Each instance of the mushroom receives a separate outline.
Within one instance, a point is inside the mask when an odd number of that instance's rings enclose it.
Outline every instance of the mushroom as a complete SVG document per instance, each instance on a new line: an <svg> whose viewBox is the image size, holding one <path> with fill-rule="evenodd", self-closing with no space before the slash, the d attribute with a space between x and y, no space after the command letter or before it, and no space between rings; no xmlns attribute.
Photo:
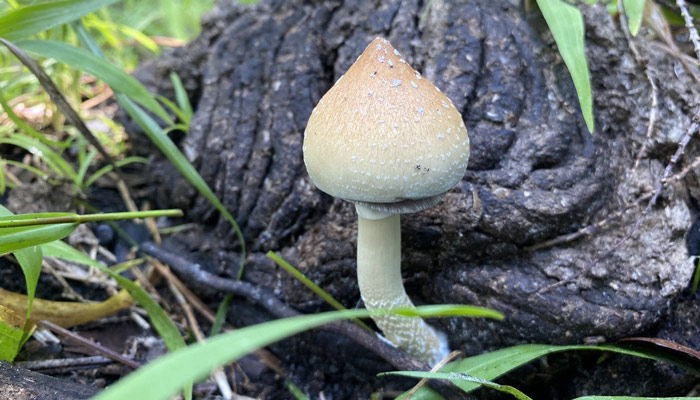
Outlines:
<svg viewBox="0 0 700 400"><path fill-rule="evenodd" d="M460 113L443 93L411 67L386 39L376 37L348 70L322 98L312 112L304 134L303 152L305 165L311 179L318 189L331 195L354 203L358 216L357 270L360 292L366 307L371 310L414 307L404 289L401 274L400 214L421 211L438 203L448 191L461 180L466 170L469 153L469 138ZM434 365L448 354L446 335L435 330L420 318L395 315L374 315L373 319L389 341L421 361Z"/></svg>

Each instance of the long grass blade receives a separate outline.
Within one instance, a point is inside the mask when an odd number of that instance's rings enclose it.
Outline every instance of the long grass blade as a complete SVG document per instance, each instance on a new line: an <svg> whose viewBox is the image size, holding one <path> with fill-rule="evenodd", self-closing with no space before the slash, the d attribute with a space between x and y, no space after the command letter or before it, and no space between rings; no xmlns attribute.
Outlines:
<svg viewBox="0 0 700 400"><path fill-rule="evenodd" d="M20 7L0 17L0 36L8 40L14 40L26 37L75 20L110 4L117 2L119 0L63 0L59 1L51 1Z"/></svg>
<svg viewBox="0 0 700 400"><path fill-rule="evenodd" d="M232 226L239 242L241 250L241 255L237 279L241 278L244 271L246 259L246 250L245 239L240 228L232 216L219 200L203 179L159 125L125 94L117 93L116 98L130 116L144 131L150 139L173 164L178 170L224 217ZM93 39L81 29L76 30L83 46L87 48L97 56L103 56Z"/></svg>
<svg viewBox="0 0 700 400"><path fill-rule="evenodd" d="M159 148L178 170L227 220L232 225L241 246L241 252L240 267L237 276L239 280L242 275L244 270L246 254L245 242L244 237L240 228L233 218L199 174L155 121L150 117L137 105L127 97L121 94L117 94L117 99L131 117L146 133L151 141Z"/></svg>
<svg viewBox="0 0 700 400"><path fill-rule="evenodd" d="M259 348L295 334L324 324L343 319L369 317L370 311L364 309L339 311L283 319L252 326L218 335L203 342L191 345L179 351L167 354L135 371L96 396L94 400L114 400L142 398L155 400L168 398L182 388L182 382L202 379L209 375L213 368L235 360ZM417 311L424 317L436 316L434 313L460 315L463 310L461 306L447 305L439 307L418 307ZM383 311L388 314L393 312Z"/></svg>

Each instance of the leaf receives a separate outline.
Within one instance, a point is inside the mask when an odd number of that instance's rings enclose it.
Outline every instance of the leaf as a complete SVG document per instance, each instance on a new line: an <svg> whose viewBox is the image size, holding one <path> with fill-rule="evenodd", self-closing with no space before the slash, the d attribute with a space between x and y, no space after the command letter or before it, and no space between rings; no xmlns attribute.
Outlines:
<svg viewBox="0 0 700 400"><path fill-rule="evenodd" d="M93 400L150 399L166 399L181 389L183 382L194 381L207 377L215 367L234 361L257 349L297 333L331 322L343 319L369 317L370 311L364 310L348 310L301 316L273 321L221 334L200 343L193 344L182 350L167 354L146 365L117 382L96 396ZM418 312L425 317L443 315L449 310L455 311L449 315L460 315L464 307L453 305L446 305L438 307L417 307Z"/></svg>
<svg viewBox="0 0 700 400"><path fill-rule="evenodd" d="M27 289L26 307L25 308L27 321L31 318L34 298L36 294L36 289L41 271L42 262L43 258L42 251L40 246L31 246L14 252L14 255L18 262L23 272L25 278Z"/></svg>
<svg viewBox="0 0 700 400"><path fill-rule="evenodd" d="M45 57L52 58L71 67L94 76L106 83L116 92L125 94L142 105L169 124L174 123L167 113L141 83L118 67L103 58L93 55L90 51L61 42L49 40L18 40L14 44L26 51Z"/></svg>
<svg viewBox="0 0 700 400"><path fill-rule="evenodd" d="M510 394L517 399L522 400L532 400L531 398L514 387L506 385L502 385L486 380L470 376L466 374L453 372L448 373L440 372L428 372L406 371L397 371L393 372L381 373L377 376L392 375L404 376L417 378L440 379L448 380L454 383L461 381L469 382L484 386L501 392Z"/></svg>
<svg viewBox="0 0 700 400"><path fill-rule="evenodd" d="M594 124L591 87L584 47L584 22L579 10L561 0L537 0L538 5L556 42L559 52L571 75L577 92L580 105L589 132L594 133Z"/></svg>
<svg viewBox="0 0 700 400"><path fill-rule="evenodd" d="M0 16L0 36L8 40L13 40L29 36L66 23L78 19L82 16L97 10L119 0L62 0L60 1L50 1L21 7L11 11L4 15Z"/></svg>
<svg viewBox="0 0 700 400"><path fill-rule="evenodd" d="M26 325L24 318L11 309L0 305L0 361L7 361L12 362L18 353L21 347L37 326L33 324ZM25 325L28 329L24 329Z"/></svg>
<svg viewBox="0 0 700 400"><path fill-rule="evenodd" d="M124 288L117 294L102 302L97 302L83 303L64 301L52 301L36 298L34 302L31 321L36 321L47 320L63 327L70 327L83 324L115 313L130 306L134 301ZM27 307L27 296L5 290L0 287L0 303L18 313L26 313Z"/></svg>
<svg viewBox="0 0 700 400"><path fill-rule="evenodd" d="M645 4L645 0L623 0L624 7L624 11L628 18L628 24L630 32L633 36L636 36L641 26L642 19L644 11Z"/></svg>

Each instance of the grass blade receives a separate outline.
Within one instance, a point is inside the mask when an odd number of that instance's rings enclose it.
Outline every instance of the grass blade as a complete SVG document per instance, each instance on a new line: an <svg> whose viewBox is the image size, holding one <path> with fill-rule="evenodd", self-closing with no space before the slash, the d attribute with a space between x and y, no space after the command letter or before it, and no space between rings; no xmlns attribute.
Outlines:
<svg viewBox="0 0 700 400"><path fill-rule="evenodd" d="M218 199L203 179L170 139L160 126L126 95L117 92L116 98L135 122L142 128L149 138L173 164L178 170L225 218L233 227L241 248L241 255L237 277L239 280L244 272L246 257L245 240L241 230L233 217ZM99 48L92 38L86 33L83 27L79 26L76 32L82 44L97 56L103 56Z"/></svg>
<svg viewBox="0 0 700 400"><path fill-rule="evenodd" d="M113 165L106 165L94 173L84 182L83 187L86 188L90 187L95 181L105 174L113 170L114 169ZM141 157L131 156L115 162L115 165L120 168L126 165L133 163L139 163L148 164L148 159Z"/></svg>
<svg viewBox="0 0 700 400"><path fill-rule="evenodd" d="M140 82L104 58L99 57L84 49L61 42L48 40L19 40L14 44L24 50L45 57L52 58L75 69L92 75L105 82L116 92L124 93L142 105L169 124L174 123L167 113Z"/></svg>
<svg viewBox="0 0 700 400"><path fill-rule="evenodd" d="M636 36L641 26L644 10L645 4L645 0L624 0L623 3L624 7L624 11L628 18L628 24L630 32L633 36Z"/></svg>
<svg viewBox="0 0 700 400"><path fill-rule="evenodd" d="M193 114L193 110L186 91L179 76L176 72L170 72L170 79L172 83L174 88L176 101L180 109L184 113L185 117L182 121L189 125L189 122Z"/></svg>
<svg viewBox="0 0 700 400"><path fill-rule="evenodd" d="M142 398L147 399L166 399L181 389L183 382L206 378L214 368L237 359L259 348L295 334L327 323L343 319L367 317L371 314L368 310L345 310L290 318L273 321L221 334L176 352L170 353L140 368L96 396L94 400L114 400ZM425 317L431 317L438 313L442 315L449 310L453 311L452 315L460 315L463 310L461 306L450 305L437 308L433 307L428 310L424 307L417 307L418 312Z"/></svg>
<svg viewBox="0 0 700 400"><path fill-rule="evenodd" d="M611 345L602 345L598 346L580 345L559 346L531 344L532 345L519 345L471 357L445 365L439 372L454 372L463 373L474 377L491 381L510 371L541 357L553 353L565 351L605 351L645 358L666 361L676 364L673 360L652 355L648 352L643 351L631 350L621 346ZM441 399L439 395L431 389L423 386L410 398L414 400ZM471 382L462 381L454 383L467 393L476 389L479 385ZM700 372L697 370L691 369L691 371Z"/></svg>
<svg viewBox="0 0 700 400"><path fill-rule="evenodd" d="M522 400L533 400L513 386L502 385L483 379L478 378L462 373L458 373L452 372L448 373L440 372L429 372L407 371L396 371L394 372L379 373L378 376L394 375L411 377L415 378L442 379L448 380L453 383L457 383L463 381L469 382L505 393L510 394L517 399Z"/></svg>
<svg viewBox="0 0 700 400"><path fill-rule="evenodd" d="M63 223L61 224L47 225L29 226L10 228L4 228L0 229L0 255L3 255L33 246L61 239L67 236L77 228L78 223Z"/></svg>
<svg viewBox="0 0 700 400"><path fill-rule="evenodd" d="M241 248L241 254L240 267L237 276L239 280L244 270L246 255L245 241L242 232L230 213L226 209L199 174L155 121L131 100L122 94L117 94L117 99L131 117L146 133L151 141L159 148L178 170L197 190L201 194L223 215L232 226L238 238Z"/></svg>
<svg viewBox="0 0 700 400"><path fill-rule="evenodd" d="M50 1L21 7L11 11L0 17L0 36L8 40L13 40L29 36L66 23L78 19L82 16L90 13L108 5L114 3L119 0L64 0L60 1Z"/></svg>
<svg viewBox="0 0 700 400"><path fill-rule="evenodd" d="M538 5L556 42L558 50L570 73L576 89L581 109L589 132L594 133L594 125L593 108L591 87L587 62L585 55L584 42L584 22L579 10L561 0L537 0Z"/></svg>
<svg viewBox="0 0 700 400"><path fill-rule="evenodd" d="M337 310L344 310L347 309L328 293L308 278L300 271L294 267L274 252L269 250L266 256L271 259L280 267L299 281L334 308ZM358 319L352 319L356 324L369 331L372 332L374 331L364 323Z"/></svg>
<svg viewBox="0 0 700 400"><path fill-rule="evenodd" d="M210 331L209 336L214 336L219 334L225 322L226 316L227 311L230 304L233 299L234 295L232 293L228 293L224 298L217 309L214 323L213 323Z"/></svg>

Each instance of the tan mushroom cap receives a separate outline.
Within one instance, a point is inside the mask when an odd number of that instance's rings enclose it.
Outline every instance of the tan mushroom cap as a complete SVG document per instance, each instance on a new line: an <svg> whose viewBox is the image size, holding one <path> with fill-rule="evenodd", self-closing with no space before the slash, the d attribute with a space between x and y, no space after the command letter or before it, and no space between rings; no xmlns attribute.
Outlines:
<svg viewBox="0 0 700 400"><path fill-rule="evenodd" d="M335 197L362 203L413 203L405 212L417 211L431 205L461 180L466 170L469 154L469 141L466 128L459 112L448 98L430 82L413 69L385 39L378 38L372 41L352 66L321 99L311 115L305 131L303 148L305 165L312 180L319 189Z"/></svg>

